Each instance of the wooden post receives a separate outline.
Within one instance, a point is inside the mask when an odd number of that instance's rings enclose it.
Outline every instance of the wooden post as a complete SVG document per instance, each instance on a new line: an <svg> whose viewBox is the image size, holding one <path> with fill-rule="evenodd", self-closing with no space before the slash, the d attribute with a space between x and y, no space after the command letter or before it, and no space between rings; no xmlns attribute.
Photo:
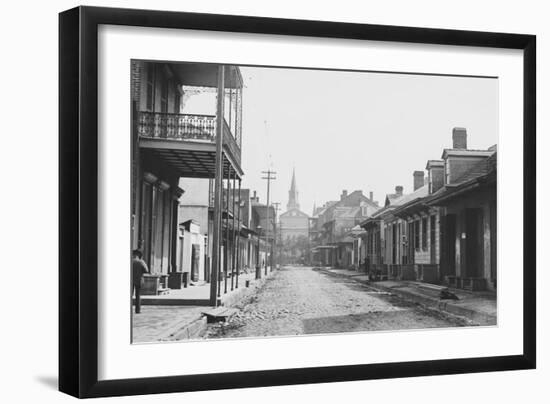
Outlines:
<svg viewBox="0 0 550 404"><path fill-rule="evenodd" d="M220 259L220 263L218 269L218 284L217 295L219 299L221 297L222 279L222 271L223 269L221 265L221 261L223 244L223 226L222 228L223 217L224 203L225 205L223 192L224 186L223 179L224 174L225 158L222 150L222 183L221 187L222 189L220 199L221 197L220 210L221 208L220 225L220 240L218 248L218 252Z"/></svg>
<svg viewBox="0 0 550 404"><path fill-rule="evenodd" d="M277 173L269 169L266 171L262 171L262 174L265 174L266 176L261 178L267 180L267 195L266 216L266 244L269 243L269 236L271 228L269 211L270 205L270 181L276 179L275 174ZM268 263L267 256L268 246L266 245L265 273L266 277L268 272ZM271 245L271 252L270 256L271 266L271 271L273 270L272 265L273 267L273 260L272 253L273 255L272 243Z"/></svg>
<svg viewBox="0 0 550 404"><path fill-rule="evenodd" d="M232 228L233 226L232 233L232 243L231 248L232 246L231 273L231 290L235 289L234 288L234 278L236 258L236 238L235 221L236 217L235 206L235 187L236 189L235 182L236 172L237 171L233 170L232 187Z"/></svg>
<svg viewBox="0 0 550 404"><path fill-rule="evenodd" d="M236 269L236 283L235 288L238 289L238 284L240 267L241 261L240 263L241 253L240 244L241 236L240 232L241 228L241 180L239 177L238 184L239 182L238 203L238 214L237 223L238 227L237 236L237 246Z"/></svg>
<svg viewBox="0 0 550 404"><path fill-rule="evenodd" d="M220 258L219 254L220 250L221 211L222 182L223 174L223 133L224 99L224 90L225 86L224 79L224 65L218 66L217 89L216 131L215 181L214 202L214 213L212 249L213 254L212 261L210 292L210 306L217 306L218 301L217 296L219 292L218 283L218 275L220 264Z"/></svg>
<svg viewBox="0 0 550 404"><path fill-rule="evenodd" d="M229 256L229 204L230 188L231 182L230 184L231 166L228 161L227 185L226 192L226 215L225 224L226 228L225 235L224 263L224 294L226 294L228 285L227 280L229 260L228 258Z"/></svg>
<svg viewBox="0 0 550 404"><path fill-rule="evenodd" d="M178 226L178 219L179 201L178 199L181 194L177 191L173 194L172 205L172 214L170 228L170 272L177 272L177 248Z"/></svg>

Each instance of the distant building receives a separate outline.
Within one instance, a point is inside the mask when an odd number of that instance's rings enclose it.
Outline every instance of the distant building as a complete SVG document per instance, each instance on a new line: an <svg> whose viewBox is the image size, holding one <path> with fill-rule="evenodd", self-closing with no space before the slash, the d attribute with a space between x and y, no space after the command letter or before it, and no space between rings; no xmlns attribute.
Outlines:
<svg viewBox="0 0 550 404"><path fill-rule="evenodd" d="M256 258L256 262L263 266L272 264L273 251L276 227L276 215L275 208L271 204L268 208L267 204L261 203L260 200L255 191L250 199L251 203L250 228L258 236L260 245L259 248L259 257Z"/></svg>
<svg viewBox="0 0 550 404"><path fill-rule="evenodd" d="M356 190L348 194L348 190L343 190L339 201L330 201L324 204L322 208L317 209L314 216L311 241L314 246L311 251L313 255L312 260L320 265L345 268L356 267L359 260L365 255L361 250L354 253L354 238L352 234L352 230L379 209L378 203L373 200L372 191L367 198L361 190Z"/></svg>
<svg viewBox="0 0 550 404"><path fill-rule="evenodd" d="M281 237L282 240L292 239L296 239L301 236L308 237L309 233L309 225L308 227L309 217L307 214L300 210L300 206L298 200L298 191L296 185L295 171L293 170L292 178L289 193L289 197L287 205L287 211L280 215Z"/></svg>

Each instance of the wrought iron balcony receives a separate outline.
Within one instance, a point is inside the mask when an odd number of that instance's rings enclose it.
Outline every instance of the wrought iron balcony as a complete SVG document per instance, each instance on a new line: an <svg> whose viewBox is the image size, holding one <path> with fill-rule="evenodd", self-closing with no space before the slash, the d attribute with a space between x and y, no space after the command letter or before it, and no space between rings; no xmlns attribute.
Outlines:
<svg viewBox="0 0 550 404"><path fill-rule="evenodd" d="M138 133L140 137L153 139L191 141L211 143L215 143L216 133L216 115L179 114L141 111L138 114ZM234 157L240 162L241 155L239 141L232 133L227 123L224 118L224 125L223 129L224 139L224 145Z"/></svg>

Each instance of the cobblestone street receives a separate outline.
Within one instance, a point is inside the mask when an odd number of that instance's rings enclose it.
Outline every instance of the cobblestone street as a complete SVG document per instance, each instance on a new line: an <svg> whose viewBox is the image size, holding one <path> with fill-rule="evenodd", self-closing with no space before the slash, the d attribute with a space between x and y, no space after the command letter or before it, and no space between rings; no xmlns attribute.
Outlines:
<svg viewBox="0 0 550 404"><path fill-rule="evenodd" d="M380 292L351 280L333 276L314 270L309 267L285 267L273 275L257 293L237 306L239 312L226 324L216 324L209 327L206 338L220 338L312 334L384 330L417 329L437 327L450 327L467 325L465 321L438 313L425 310L416 305L408 303L387 293Z"/></svg>

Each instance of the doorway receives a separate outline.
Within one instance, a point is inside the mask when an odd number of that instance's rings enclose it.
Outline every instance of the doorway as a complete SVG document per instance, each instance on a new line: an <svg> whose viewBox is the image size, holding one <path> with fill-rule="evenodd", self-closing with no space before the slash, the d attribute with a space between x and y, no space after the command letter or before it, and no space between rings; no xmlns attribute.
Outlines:
<svg viewBox="0 0 550 404"><path fill-rule="evenodd" d="M456 238L456 214L448 214L442 217L443 221L442 226L443 232L442 236L443 244L442 275L447 276L456 276L456 244L455 246Z"/></svg>
<svg viewBox="0 0 550 404"><path fill-rule="evenodd" d="M481 271L482 247L481 249L482 237L482 229L481 210L476 208L467 208L465 211L465 239L462 240L465 248L462 257L464 268L464 274L468 277L472 277L474 278L482 276Z"/></svg>

